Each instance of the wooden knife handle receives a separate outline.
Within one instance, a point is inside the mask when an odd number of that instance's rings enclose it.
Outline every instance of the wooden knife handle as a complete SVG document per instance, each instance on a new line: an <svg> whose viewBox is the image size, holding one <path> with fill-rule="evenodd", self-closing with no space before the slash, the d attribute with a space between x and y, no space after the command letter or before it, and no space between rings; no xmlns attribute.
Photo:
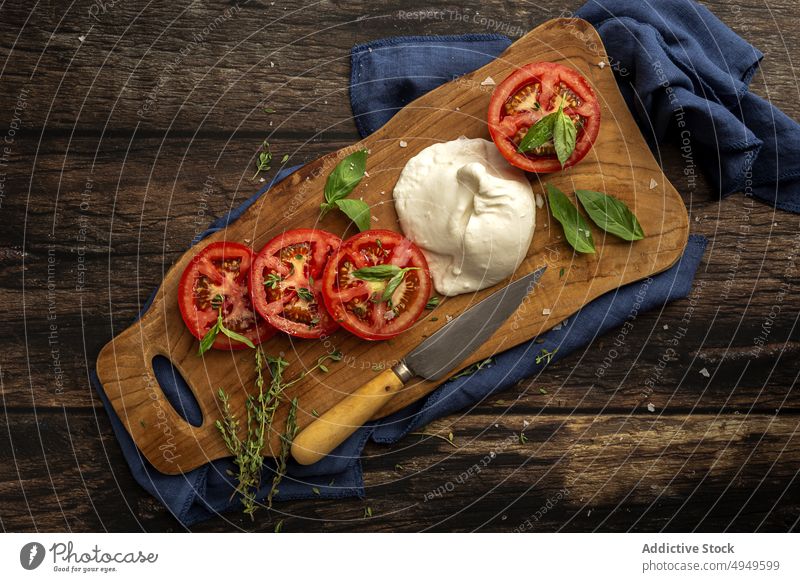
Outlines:
<svg viewBox="0 0 800 582"><path fill-rule="evenodd" d="M322 459L364 424L394 396L404 386L404 381L391 369L387 369L339 402L313 422L294 438L291 450L292 455L301 465L310 465Z"/></svg>

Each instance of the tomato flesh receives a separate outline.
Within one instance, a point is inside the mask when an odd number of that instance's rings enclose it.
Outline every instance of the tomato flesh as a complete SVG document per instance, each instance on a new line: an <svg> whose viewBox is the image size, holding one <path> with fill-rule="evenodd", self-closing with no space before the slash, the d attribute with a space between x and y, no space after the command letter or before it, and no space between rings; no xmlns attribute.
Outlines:
<svg viewBox="0 0 800 582"><path fill-rule="evenodd" d="M198 252L183 272L179 285L179 307L186 326L196 338L202 339L211 327L216 324L221 307L225 327L242 335L257 345L274 334L274 329L259 317L253 309L248 288L250 268L252 264L253 254L249 247L233 242L217 242L207 246ZM247 348L246 344L232 340L220 332L212 346L216 349L235 350Z"/></svg>
<svg viewBox="0 0 800 582"><path fill-rule="evenodd" d="M590 150L598 135L600 124L600 107L594 92L586 79L573 69L559 64L547 62L529 63L517 70L495 88L490 103L488 113L489 130L492 138L501 153L511 164L529 172L544 173L561 170L562 166L557 157L552 140L539 147L524 153L518 151L519 143L533 124L562 107L564 112L571 118L577 129L576 145L572 155L564 162L563 169L579 162Z"/></svg>
<svg viewBox="0 0 800 582"><path fill-rule="evenodd" d="M345 241L328 263L324 273L323 292L326 307L334 319L344 328L363 339L372 340L389 339L410 328L423 312L431 292L431 281L427 263L420 249L409 240L395 232L384 230L370 230L358 234ZM383 295L389 281L365 281L353 275L359 269L378 265L393 265L400 268L410 268L394 291L385 301Z"/></svg>
<svg viewBox="0 0 800 582"><path fill-rule="evenodd" d="M296 229L284 233L268 242L256 256L251 274L250 288L253 305L260 315L276 328L296 337L315 338L330 334L339 326L325 309L322 294L323 269L329 258L338 248L341 243L339 237L325 231L314 229Z"/></svg>

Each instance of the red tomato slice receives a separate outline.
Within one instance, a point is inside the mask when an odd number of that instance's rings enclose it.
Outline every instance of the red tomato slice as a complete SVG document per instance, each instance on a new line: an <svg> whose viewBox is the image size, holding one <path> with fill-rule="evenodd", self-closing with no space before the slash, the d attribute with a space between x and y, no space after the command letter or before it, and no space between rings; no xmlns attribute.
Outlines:
<svg viewBox="0 0 800 582"><path fill-rule="evenodd" d="M225 327L246 337L256 345L274 335L274 329L259 317L253 309L248 289L249 273L253 257L252 249L234 242L218 242L210 244L197 253L183 272L179 285L178 295L180 312L187 327L196 338L202 339L218 319L218 305L222 306L223 320ZM220 332L212 347L216 349L237 350L247 348L246 344L232 340Z"/></svg>
<svg viewBox="0 0 800 582"><path fill-rule="evenodd" d="M394 232L386 230L369 230L358 234L345 241L334 256L329 261L324 273L323 290L325 304L332 317L346 329L359 337L369 340L381 340L393 337L407 329L416 321L424 310L431 291L431 281L427 263L423 254L411 241ZM382 300L383 293L389 281L363 281L352 274L359 269L377 265L393 265L400 268L411 267L388 301Z"/></svg>
<svg viewBox="0 0 800 582"><path fill-rule="evenodd" d="M297 229L283 233L267 243L255 258L250 280L251 298L256 309L272 326L291 335L304 338L316 338L329 334L338 328L338 323L325 311L322 293L323 270L329 258L339 247L342 239L326 231L314 229Z"/></svg>
<svg viewBox="0 0 800 582"><path fill-rule="evenodd" d="M600 107L594 92L586 79L572 68L549 62L534 62L519 68L494 89L488 111L488 121L491 137L501 153L508 162L528 172L545 173L560 171L562 167L556 155L552 141L526 153L518 152L518 145L530 127L545 116L556 111L563 101L563 110L573 121L577 127L576 147L562 168L569 167L579 162L590 150L598 135L600 124Z"/></svg>

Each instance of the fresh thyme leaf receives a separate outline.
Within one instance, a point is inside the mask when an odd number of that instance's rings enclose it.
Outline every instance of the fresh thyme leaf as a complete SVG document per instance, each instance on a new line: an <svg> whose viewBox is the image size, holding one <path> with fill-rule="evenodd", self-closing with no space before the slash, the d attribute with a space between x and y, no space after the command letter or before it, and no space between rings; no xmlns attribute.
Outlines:
<svg viewBox="0 0 800 582"><path fill-rule="evenodd" d="M272 272L267 276L263 284L267 287L272 288L276 288L282 280L280 274Z"/></svg>
<svg viewBox="0 0 800 582"><path fill-rule="evenodd" d="M518 152L524 153L537 148L549 141L553 139L553 135L555 122L558 112L554 112L543 117L532 126L529 129L518 145Z"/></svg>
<svg viewBox="0 0 800 582"><path fill-rule="evenodd" d="M524 444L528 442L528 438L527 437L524 433L524 432L525 431L521 432L520 431L518 439L520 444Z"/></svg>
<svg viewBox="0 0 800 582"><path fill-rule="evenodd" d="M314 295L309 289L304 287L296 288L297 295L302 299L309 302L314 301Z"/></svg>
<svg viewBox="0 0 800 582"><path fill-rule="evenodd" d="M614 197L601 192L586 190L576 190L575 194L590 217L600 228L627 241L641 240L645 235L637 218L624 202Z"/></svg>
<svg viewBox="0 0 800 582"><path fill-rule="evenodd" d="M563 102L562 105L556 113L553 129L553 141L557 157L562 167L570 157L574 151L576 143L577 129L574 122L567 114L563 112Z"/></svg>
<svg viewBox="0 0 800 582"><path fill-rule="evenodd" d="M549 364L558 351L558 347L552 351L548 351L546 348L542 348L539 355L537 355L536 360L536 364L541 364L544 360L546 364Z"/></svg>
<svg viewBox="0 0 800 582"><path fill-rule="evenodd" d="M281 162L281 164L285 164L289 159L289 155L287 154L285 154L282 159Z"/></svg>
<svg viewBox="0 0 800 582"><path fill-rule="evenodd" d="M575 250L581 253L595 253L595 248L589 226L580 214L577 208L564 193L554 186L547 184L549 206L553 216L562 226L566 239Z"/></svg>
<svg viewBox="0 0 800 582"><path fill-rule="evenodd" d="M428 310L432 310L436 308L440 303L441 301L441 297L437 296L433 296L431 297L430 297L426 304L426 309Z"/></svg>
<svg viewBox="0 0 800 582"><path fill-rule="evenodd" d="M565 268L563 267L561 267L559 273L559 278L563 278L563 277L565 273Z"/></svg>
<svg viewBox="0 0 800 582"><path fill-rule="evenodd" d="M288 460L292 442L298 431L296 420L298 405L298 399L294 398L291 402L285 426L284 432L281 436L281 447L275 471L275 475L269 492L267 496L267 506L271 509L273 497L278 493L278 485L282 480L286 472Z"/></svg>
<svg viewBox="0 0 800 582"><path fill-rule="evenodd" d="M370 229L371 223L371 217L370 208L368 204L362 200L348 199L340 199L335 202L336 205L358 228L362 232Z"/></svg>
<svg viewBox="0 0 800 582"><path fill-rule="evenodd" d="M475 363L457 374L451 377L450 380L453 380L465 376L470 375L480 370L489 364L493 363L493 358L488 358L480 362Z"/></svg>
<svg viewBox="0 0 800 582"><path fill-rule="evenodd" d="M539 388L539 393L543 395L549 394L547 390L543 388Z"/></svg>
<svg viewBox="0 0 800 582"><path fill-rule="evenodd" d="M264 107L264 112L271 114L275 113L276 111L275 109L270 107L266 107L265 109Z"/></svg>
<svg viewBox="0 0 800 582"><path fill-rule="evenodd" d="M324 202L321 206L321 219L329 211L336 207L336 202L345 198L349 195L362 179L366 170L367 150L359 150L342 159L328 176L324 191Z"/></svg>
<svg viewBox="0 0 800 582"><path fill-rule="evenodd" d="M319 496L321 493L319 488L317 487L312 487L312 491L314 494Z"/></svg>
<svg viewBox="0 0 800 582"><path fill-rule="evenodd" d="M263 151L259 153L256 162L256 167L257 169L251 180L255 180L261 172L265 172L270 170L270 166L272 159L272 152L271 154L269 143L265 140L262 145Z"/></svg>
<svg viewBox="0 0 800 582"><path fill-rule="evenodd" d="M364 513L364 517L367 518L369 518L373 516L373 512L371 507L367 506L365 509Z"/></svg>
<svg viewBox="0 0 800 582"><path fill-rule="evenodd" d="M274 533L280 533L282 530L284 522L284 520L280 519L276 524L274 528Z"/></svg>

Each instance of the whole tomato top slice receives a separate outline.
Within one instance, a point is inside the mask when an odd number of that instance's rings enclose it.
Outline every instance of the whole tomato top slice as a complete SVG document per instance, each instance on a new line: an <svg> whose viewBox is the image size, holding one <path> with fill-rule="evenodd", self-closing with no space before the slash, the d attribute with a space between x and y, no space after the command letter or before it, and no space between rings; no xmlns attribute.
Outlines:
<svg viewBox="0 0 800 582"><path fill-rule="evenodd" d="M333 317L344 328L363 339L378 340L391 338L409 328L419 317L425 308L431 291L431 281L426 260L419 248L398 233L386 230L370 230L358 234L345 241L328 263L324 273L323 286L325 305ZM357 276L360 269L363 274L382 264L389 267L371 271L377 274L365 280ZM402 270L402 274L392 284L392 278Z"/></svg>
<svg viewBox="0 0 800 582"><path fill-rule="evenodd" d="M529 172L544 173L559 171L562 167L556 155L552 140L535 149L524 153L518 152L518 145L531 126L547 115L556 111L563 103L563 110L574 122L577 130L576 145L572 154L564 164L564 168L577 164L590 150L598 135L600 124L600 107L594 92L586 79L572 68L551 62L534 62L519 68L495 88L488 108L488 123L491 136L502 155L513 165Z"/></svg>
<svg viewBox="0 0 800 582"><path fill-rule="evenodd" d="M298 229L288 231L274 238L265 245L255 258L250 280L251 296L256 310L274 327L296 337L315 338L329 334L339 326L325 309L322 294L323 270L329 258L339 247L342 239L326 231L314 229Z"/></svg>
<svg viewBox="0 0 800 582"><path fill-rule="evenodd" d="M253 255L252 250L241 244L233 242L219 242L209 244L197 253L183 272L179 285L179 308L183 319L189 330L196 338L201 339L216 322L221 309L225 327L244 336L257 345L274 334L274 329L259 317L253 309L248 288L249 276ZM246 348L246 344L230 339L220 332L212 347L216 349L238 350Z"/></svg>

